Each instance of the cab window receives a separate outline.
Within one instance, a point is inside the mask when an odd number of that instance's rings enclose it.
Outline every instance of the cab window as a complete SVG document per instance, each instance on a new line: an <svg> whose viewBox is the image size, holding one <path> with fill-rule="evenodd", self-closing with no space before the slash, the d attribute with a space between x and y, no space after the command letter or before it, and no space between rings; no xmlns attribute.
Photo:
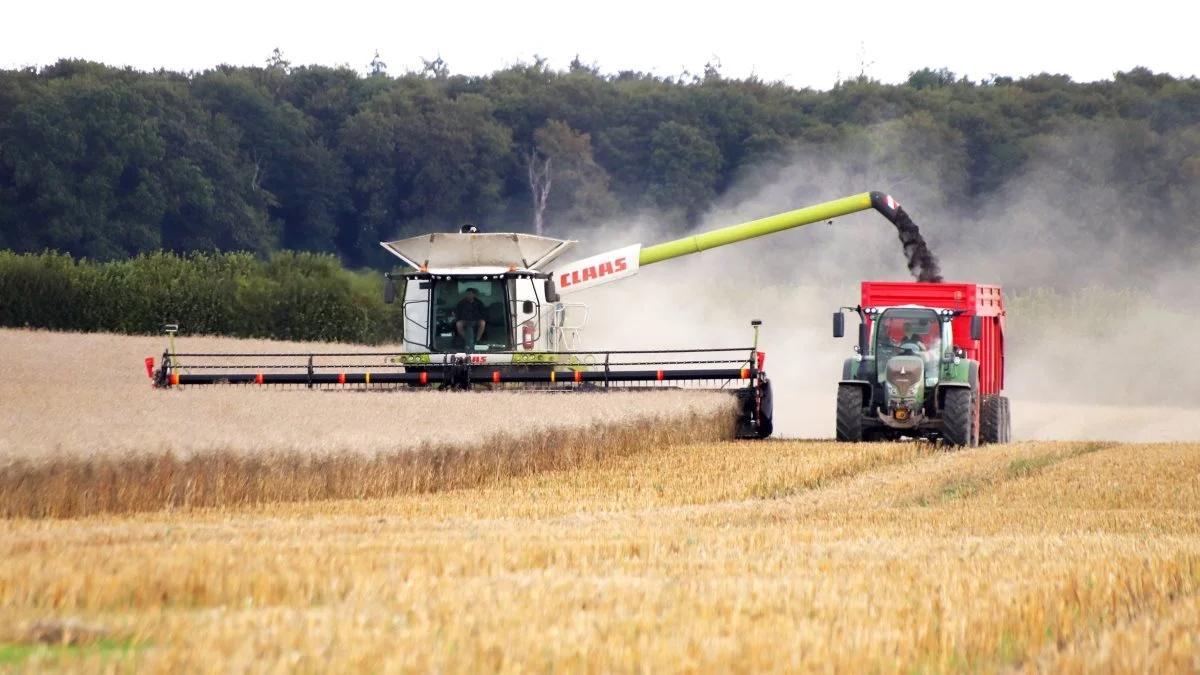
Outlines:
<svg viewBox="0 0 1200 675"><path fill-rule="evenodd" d="M432 348L436 351L454 351L465 349L464 339L457 333L455 310L460 301L464 299L468 289L473 289L477 300L482 303L486 311L485 328L482 339L476 345L477 350L505 350L510 348L505 293L505 282L500 279L485 280L477 279L436 280L433 288L434 338Z"/></svg>

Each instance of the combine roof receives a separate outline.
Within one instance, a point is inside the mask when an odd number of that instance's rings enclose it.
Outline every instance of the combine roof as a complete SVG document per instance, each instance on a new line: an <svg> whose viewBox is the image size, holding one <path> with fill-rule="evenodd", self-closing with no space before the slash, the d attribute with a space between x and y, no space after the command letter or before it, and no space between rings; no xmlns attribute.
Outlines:
<svg viewBox="0 0 1200 675"><path fill-rule="evenodd" d="M512 233L434 233L406 239L380 243L383 247L414 268L510 267L539 269L570 249L577 242L528 234Z"/></svg>

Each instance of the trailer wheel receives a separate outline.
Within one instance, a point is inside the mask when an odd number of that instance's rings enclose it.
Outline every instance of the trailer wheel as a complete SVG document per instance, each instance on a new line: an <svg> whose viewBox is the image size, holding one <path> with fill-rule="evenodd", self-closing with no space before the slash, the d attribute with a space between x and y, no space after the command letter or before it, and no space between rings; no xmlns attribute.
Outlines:
<svg viewBox="0 0 1200 675"><path fill-rule="evenodd" d="M861 442L863 438L863 392L861 387L854 385L843 384L838 387L836 418L836 441L841 442Z"/></svg>
<svg viewBox="0 0 1200 675"><path fill-rule="evenodd" d="M985 395L982 400L980 415L980 444L999 444L1008 442L1008 434L1006 430L1007 412L1004 398L996 395Z"/></svg>
<svg viewBox="0 0 1200 675"><path fill-rule="evenodd" d="M944 439L951 445L963 447L971 447L975 445L974 425L975 417L973 390L966 388L953 388L946 391L943 409Z"/></svg>
<svg viewBox="0 0 1200 675"><path fill-rule="evenodd" d="M1012 441L1011 416L1010 400L1006 397L1002 396L1000 398L1003 415L1003 422L1002 433L1003 442L1008 443Z"/></svg>

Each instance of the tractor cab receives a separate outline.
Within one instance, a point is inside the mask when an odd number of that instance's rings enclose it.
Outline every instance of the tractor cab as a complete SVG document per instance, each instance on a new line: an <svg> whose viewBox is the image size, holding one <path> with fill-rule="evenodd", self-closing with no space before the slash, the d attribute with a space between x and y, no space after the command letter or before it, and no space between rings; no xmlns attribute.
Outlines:
<svg viewBox="0 0 1200 675"><path fill-rule="evenodd" d="M933 309L913 306L909 307L886 308L874 318L874 343L871 352L876 355L878 381L883 381L888 361L895 356L919 357L924 363L925 368L932 367L935 372L942 353L942 344L953 344L949 334L950 326L948 320Z"/></svg>

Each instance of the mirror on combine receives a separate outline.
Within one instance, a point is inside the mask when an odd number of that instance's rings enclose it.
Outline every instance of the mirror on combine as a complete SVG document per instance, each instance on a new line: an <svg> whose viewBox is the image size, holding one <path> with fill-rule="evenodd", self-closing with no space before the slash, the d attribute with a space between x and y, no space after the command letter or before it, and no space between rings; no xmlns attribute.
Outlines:
<svg viewBox="0 0 1200 675"><path fill-rule="evenodd" d="M386 277L384 292L384 300L386 304L390 304L394 303L396 295L396 291L394 282L389 273Z"/></svg>
<svg viewBox="0 0 1200 675"><path fill-rule="evenodd" d="M526 314L532 314L534 311L534 303L530 300L525 300L522 306L523 312Z"/></svg>
<svg viewBox="0 0 1200 675"><path fill-rule="evenodd" d="M982 316L976 315L971 317L970 328L970 340L977 341L981 339L982 331Z"/></svg>
<svg viewBox="0 0 1200 675"><path fill-rule="evenodd" d="M833 313L833 337L840 338L844 336L844 315L839 311Z"/></svg>

